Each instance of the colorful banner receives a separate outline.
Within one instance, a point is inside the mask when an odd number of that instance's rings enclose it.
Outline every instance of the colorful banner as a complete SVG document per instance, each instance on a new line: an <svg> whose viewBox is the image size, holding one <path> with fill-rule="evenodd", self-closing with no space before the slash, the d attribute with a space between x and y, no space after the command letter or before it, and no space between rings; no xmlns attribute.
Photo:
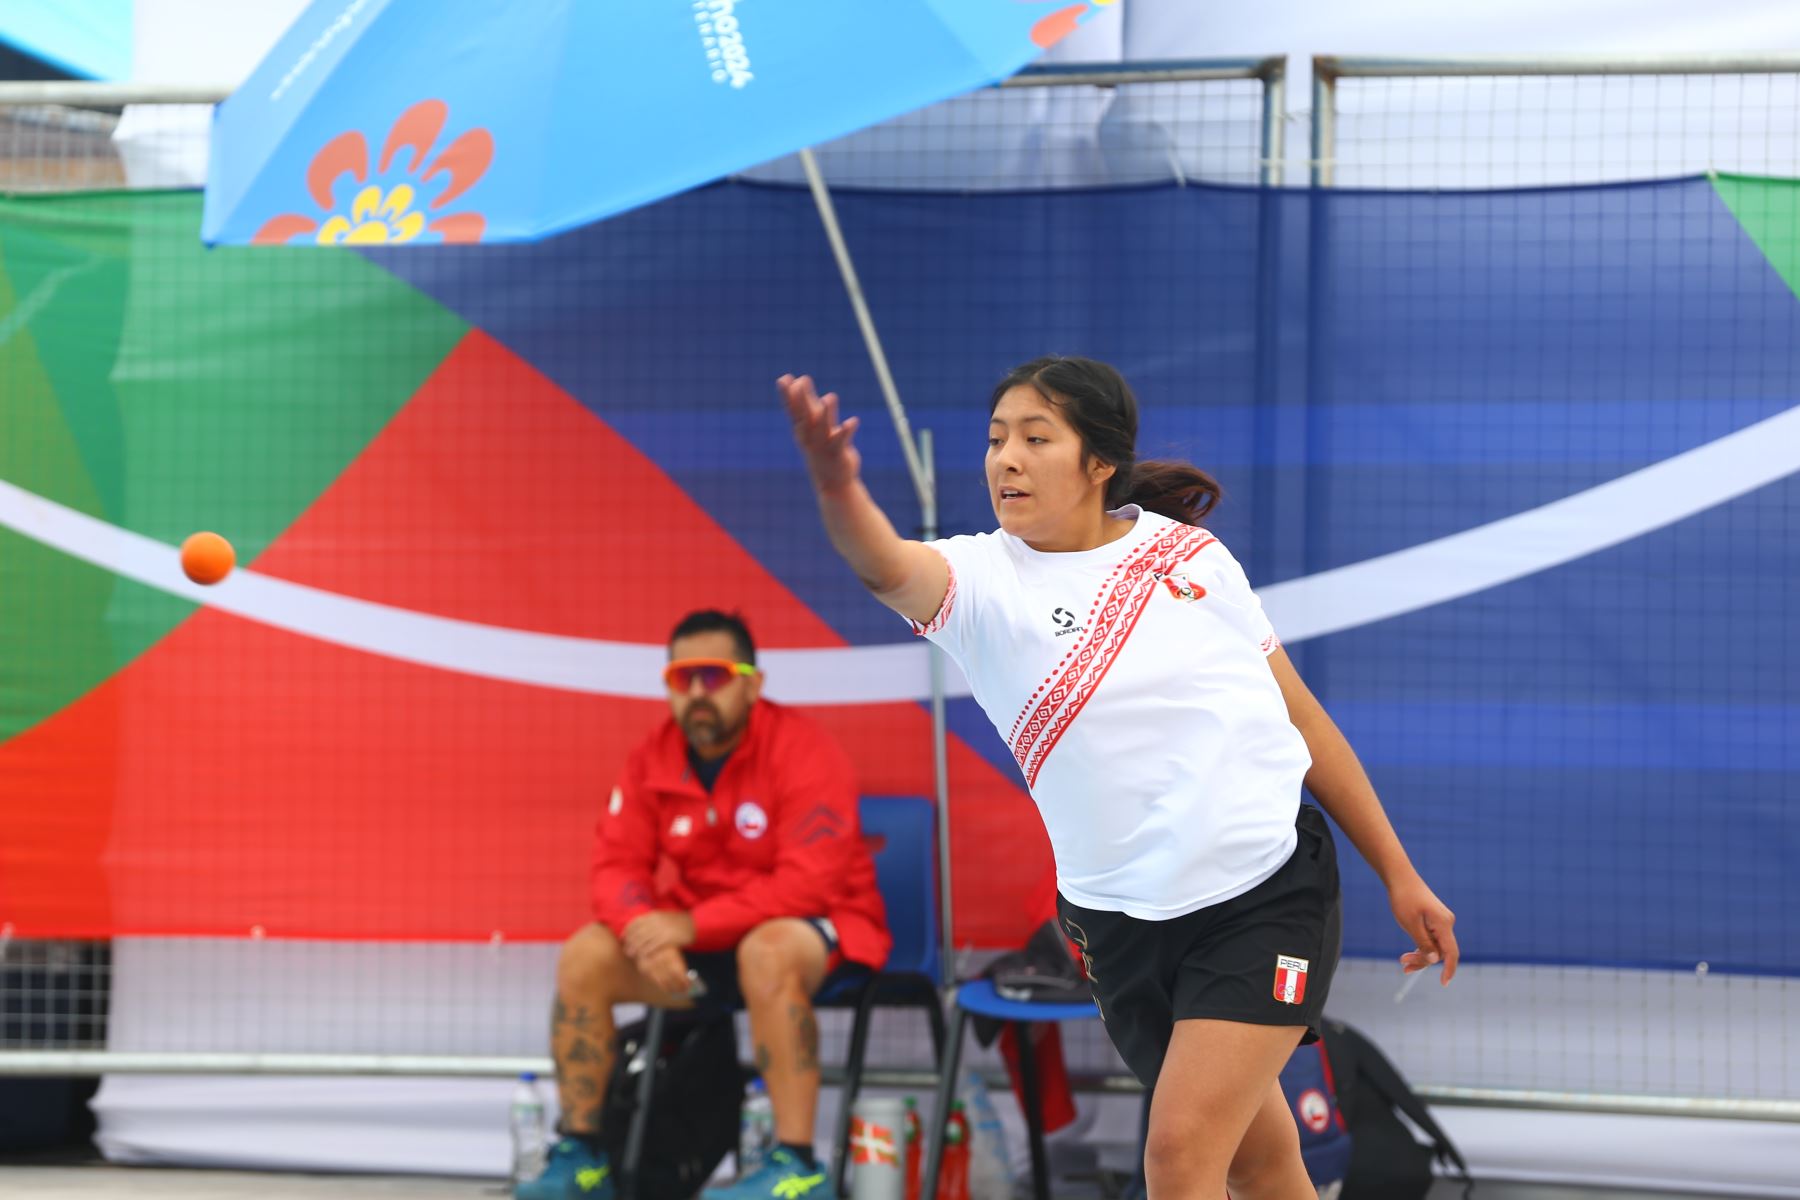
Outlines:
<svg viewBox="0 0 1800 1200"><path fill-rule="evenodd" d="M803 700L853 753L867 793L931 793L921 650L830 555L770 386L781 371L810 369L862 413L870 484L903 529L918 516L810 198L787 188L724 184L537 245L392 251L200 248L194 193L0 200L0 874L0 918L19 936L194 934L416 939L559 939L584 918L589 830L626 751L660 716L654 665L674 619L697 605L742 609L768 651L771 691ZM1727 179L1512 193L1315 195L1198 187L988 196L846 193L837 202L915 426L935 430L945 532L991 528L979 471L984 395L1007 365L1052 349L1115 360L1144 398L1146 450L1185 454L1217 470L1229 492L1215 529L1247 564L1299 663L1360 750L1415 858L1454 909L1474 957L1791 972L1800 968L1790 856L1800 844L1800 663L1795 663L1800 363L1800 189L1785 181ZM1013 946L1040 916L1050 871L1046 841L1005 749L967 698L950 704L958 940ZM232 538L245 569L210 594L180 579L173 546L203 527ZM1400 940L1371 876L1347 869L1349 950L1388 955Z"/></svg>

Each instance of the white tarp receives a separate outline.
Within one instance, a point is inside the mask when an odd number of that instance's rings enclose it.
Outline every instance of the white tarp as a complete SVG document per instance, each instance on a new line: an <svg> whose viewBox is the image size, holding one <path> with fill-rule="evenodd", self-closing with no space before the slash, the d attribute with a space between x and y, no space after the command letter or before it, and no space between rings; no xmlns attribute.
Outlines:
<svg viewBox="0 0 1800 1200"><path fill-rule="evenodd" d="M1800 5L1784 0L1577 0L1473 0L1450 8L1434 0L1370 0L1351 6L1320 0L1291 0L1278 6L1242 0L1119 0L1053 50L1045 61L1102 62L1286 54L1298 69L1315 54L1415 57L1454 55L1703 54L1800 49ZM133 80L234 85L245 77L307 0L260 0L251 6L235 0L137 0L134 30Z"/></svg>
<svg viewBox="0 0 1800 1200"><path fill-rule="evenodd" d="M1582 0L1482 0L1449 8L1422 0L1375 0L1352 6L1310 0L1270 6L1242 0L1124 0L1100 13L1044 58L1047 63L1093 63L1282 55L1289 61L1286 181L1307 179L1311 55L1386 56L1746 54L1800 46L1800 5L1787 0ZM1800 172L1793 88L1695 81L1673 86L1619 83L1602 90L1507 84L1490 95L1464 81L1449 81L1403 91L1382 87L1342 97L1346 141L1362 128L1375 151L1406 143L1403 155L1359 168L1348 159L1339 186L1498 186L1689 174L1707 169ZM1253 182L1258 120L1249 85L1209 85L1181 99L1166 90L1016 92L972 96L843 141L822 158L828 178L837 185L910 183L945 188L1067 186L1169 179ZM304 0L137 0L133 77L135 81L236 86L304 5ZM133 186L197 186L203 181L208 123L204 109L129 111L119 133ZM751 173L760 178L799 179L794 163L778 163ZM1491 148L1463 151L1471 137Z"/></svg>
<svg viewBox="0 0 1800 1200"><path fill-rule="evenodd" d="M1405 989L1393 963L1351 960L1339 968L1329 1011L1365 1030L1415 1082L1433 1080L1471 1087L1672 1095L1778 1096L1800 1070L1800 1046L1786 1035L1800 982L1591 968L1468 966L1448 990L1425 983ZM123 938L114 944L109 1048L119 1051L239 1051L544 1056L556 947ZM505 1171L507 1080L112 1076L96 1099L101 1148L114 1161L496 1176ZM1793 1196L1800 1176L1800 1139L1783 1123L1664 1117L1632 1117L1440 1107L1437 1113L1479 1176L1682 1189L1711 1194ZM1102 1163L1122 1169L1135 1153L1137 1098L1083 1095L1077 1138L1100 1148ZM916 1014L881 1012L873 1025L870 1064L929 1070L929 1041ZM1098 1021L1065 1026L1065 1053L1073 1071L1123 1074ZM848 1033L843 1013L825 1013L821 1060L841 1064ZM1002 1095L998 1106L1021 1169L1026 1145L1016 1107ZM966 1064L993 1067L998 1059L970 1042ZM826 1094L818 1129L830 1130L836 1099Z"/></svg>

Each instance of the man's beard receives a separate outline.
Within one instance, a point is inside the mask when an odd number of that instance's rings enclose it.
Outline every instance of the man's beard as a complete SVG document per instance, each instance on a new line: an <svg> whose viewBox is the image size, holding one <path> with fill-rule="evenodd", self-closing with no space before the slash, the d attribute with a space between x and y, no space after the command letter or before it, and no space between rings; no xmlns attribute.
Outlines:
<svg viewBox="0 0 1800 1200"><path fill-rule="evenodd" d="M736 735L736 728L727 728L720 713L710 703L697 702L685 713L681 723L684 734L692 748L702 751L729 741Z"/></svg>

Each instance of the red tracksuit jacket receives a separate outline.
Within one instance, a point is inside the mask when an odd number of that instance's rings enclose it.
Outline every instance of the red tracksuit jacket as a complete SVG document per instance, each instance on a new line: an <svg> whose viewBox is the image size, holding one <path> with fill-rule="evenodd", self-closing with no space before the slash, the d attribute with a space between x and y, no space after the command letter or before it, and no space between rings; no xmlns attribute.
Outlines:
<svg viewBox="0 0 1800 1200"><path fill-rule="evenodd" d="M729 950L756 925L777 917L828 917L837 930L843 958L879 969L891 946L871 853L860 833L857 789L848 756L813 723L784 706L759 700L750 713L744 737L725 764L709 796L689 768L686 739L672 717L634 750L599 819L591 881L595 917L620 937L632 919L654 908L688 910L696 927L695 952Z"/></svg>

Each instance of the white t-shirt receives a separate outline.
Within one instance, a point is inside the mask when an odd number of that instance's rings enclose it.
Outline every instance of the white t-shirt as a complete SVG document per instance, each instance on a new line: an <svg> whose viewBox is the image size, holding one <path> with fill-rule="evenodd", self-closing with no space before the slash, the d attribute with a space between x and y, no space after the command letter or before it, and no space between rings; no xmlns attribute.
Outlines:
<svg viewBox="0 0 1800 1200"><path fill-rule="evenodd" d="M1212 534L1129 505L1110 514L1136 523L1130 533L1088 552L1043 553L1002 531L931 542L951 566L950 590L931 624L913 627L945 649L962 667L975 698L1012 750L1050 836L1062 894L1075 905L1152 920L1174 918L1246 892L1273 874L1294 851L1297 808L1310 757L1265 659L1280 644L1239 564Z"/></svg>

